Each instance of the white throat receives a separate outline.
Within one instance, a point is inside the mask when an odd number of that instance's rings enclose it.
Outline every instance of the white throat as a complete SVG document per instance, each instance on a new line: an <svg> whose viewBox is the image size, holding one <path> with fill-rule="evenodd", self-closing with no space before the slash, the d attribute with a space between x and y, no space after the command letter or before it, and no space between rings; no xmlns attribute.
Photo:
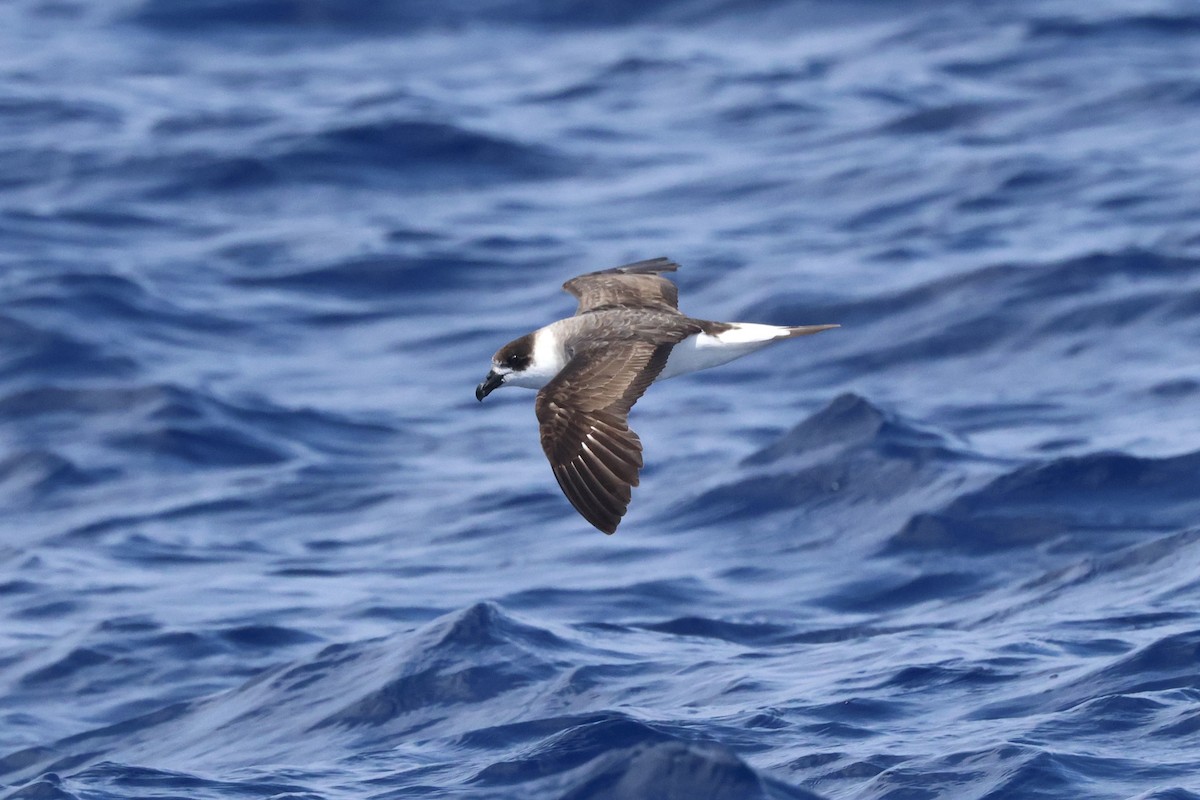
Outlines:
<svg viewBox="0 0 1200 800"><path fill-rule="evenodd" d="M555 330L555 323L534 332L531 360L527 368L519 372L510 372L504 384L535 389L541 389L561 371L568 360L560 338Z"/></svg>

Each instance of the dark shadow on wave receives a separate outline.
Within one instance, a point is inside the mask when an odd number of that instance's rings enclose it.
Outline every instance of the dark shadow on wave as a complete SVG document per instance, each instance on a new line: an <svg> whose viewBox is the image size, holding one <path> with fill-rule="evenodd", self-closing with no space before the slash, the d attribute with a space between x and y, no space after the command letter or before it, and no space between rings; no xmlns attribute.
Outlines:
<svg viewBox="0 0 1200 800"><path fill-rule="evenodd" d="M119 166L122 176L145 183L144 197L156 200L185 200L202 196L250 192L294 185L330 185L412 190L439 190L548 179L574 174L578 168L566 155L551 147L435 121L386 118L353 123L301 135L277 136L231 152L198 147L159 154L133 156Z"/></svg>
<svg viewBox="0 0 1200 800"><path fill-rule="evenodd" d="M290 457L293 448L300 447L322 453L358 456L385 446L398 431L381 424L308 408L283 408L263 398L220 398L198 389L170 384L77 387L47 385L0 396L0 414L30 430L55 430L71 424L82 429L99 428L106 432L102 440L127 454L159 460L166 464L217 468L276 464ZM8 463L0 469L0 480L13 479L18 466L23 474L36 467L38 472L64 479L73 476L86 484L88 475L70 472L66 462L53 466L44 458Z"/></svg>
<svg viewBox="0 0 1200 800"><path fill-rule="evenodd" d="M473 783L489 786L513 785L567 772L585 765L612 750L651 746L677 740L670 733L617 712L609 712L576 719L562 718L544 721L554 723L554 729L541 731L542 740L528 752L517 758L494 763L484 768L472 779Z"/></svg>
<svg viewBox="0 0 1200 800"><path fill-rule="evenodd" d="M806 791L762 778L729 749L719 745L672 741L604 753L585 769L581 781L562 796L563 800L643 800L647 798L704 798L708 800L802 800L819 797Z"/></svg>
<svg viewBox="0 0 1200 800"><path fill-rule="evenodd" d="M410 734L437 724L462 706L483 707L497 697L510 704L512 690L545 682L559 672L555 664L572 646L549 631L514 619L492 603L480 603L438 618L414 632L391 637L329 646L302 662L262 673L236 689L195 701L170 705L148 714L66 738L44 747L27 748L0 758L0 778L22 781L50 771L63 773L103 761L121 761L124 755L149 747L169 747L177 736L181 748L210 736L226 741L268 744L263 730L272 730L281 742L321 736L326 729L339 741L352 732L352 740L365 747L383 747L391 737ZM261 645L259 632L247 634Z"/></svg>
<svg viewBox="0 0 1200 800"><path fill-rule="evenodd" d="M81 800L78 796L63 789L60 777L54 774L49 774L35 781L31 782L11 793L4 796L3 800Z"/></svg>
<svg viewBox="0 0 1200 800"><path fill-rule="evenodd" d="M948 459L953 460L960 457L959 451L952 446L947 436L881 408L859 395L848 393L836 397L828 405L794 427L779 440L744 459L743 465L761 465L774 463L793 456L810 456L823 448L834 447L843 450L859 447L866 447L882 453L922 460Z"/></svg>
<svg viewBox="0 0 1200 800"><path fill-rule="evenodd" d="M362 174L364 170L382 171L410 181L436 180L440 186L465 181L504 181L547 178L570 173L564 158L548 147L529 144L449 124L422 120L383 119L349 125L308 136L281 140L272 148L278 152L270 161L274 167L294 176L331 177Z"/></svg>
<svg viewBox="0 0 1200 800"><path fill-rule="evenodd" d="M84 469L57 453L40 450L32 450L13 453L0 461L0 508L7 506L16 507L32 501L43 501L62 491L92 486L113 475L114 471L110 469Z"/></svg>
<svg viewBox="0 0 1200 800"><path fill-rule="evenodd" d="M970 715L977 719L1000 719L1059 713L1073 711L1082 704L1112 703L1118 698L1134 698L1151 693L1162 695L1176 690L1192 694L1200 689L1200 674L1196 669L1200 654L1200 631L1188 631L1164 636L1081 677L1052 686L1045 691L1006 699L985 705ZM1082 708L1077 713L1091 725L1096 725L1096 709Z"/></svg>
<svg viewBox="0 0 1200 800"><path fill-rule="evenodd" d="M1053 543L1067 549L1111 546L1115 537L1170 532L1192 524L1200 517L1200 451L1170 458L1147 458L1118 453L1101 453L1055 459L1018 468L975 491L964 494L937 511L915 515L889 542L888 553L943 550L979 555L1003 550Z"/></svg>
<svg viewBox="0 0 1200 800"><path fill-rule="evenodd" d="M907 112L882 127L879 133L907 135L937 134L958 130L973 131L986 125L994 117L1012 107L1010 103L989 102L991 103L974 102L951 104Z"/></svg>
<svg viewBox="0 0 1200 800"><path fill-rule="evenodd" d="M743 645L761 645L773 643L792 631L787 626L769 623L742 623L704 617L686 616L660 622L639 624L634 626L642 629L679 636L717 639Z"/></svg>
<svg viewBox="0 0 1200 800"><path fill-rule="evenodd" d="M1152 40L1193 36L1200 31L1200 15L1181 11L1177 13L1135 13L1109 16L1101 15L1092 19L1064 15L1048 16L1031 20L1026 26L1026 36L1031 39L1065 39L1072 40L1096 38L1104 39L1125 38Z"/></svg>
<svg viewBox="0 0 1200 800"><path fill-rule="evenodd" d="M685 726L640 721L616 710L564 715L556 713L581 692L601 693L612 684L638 680L625 661L609 662L606 655L509 615L493 603L479 603L437 618L414 631L390 637L328 646L300 662L263 672L236 689L184 703L0 758L0 776L19 784L53 771L72 778L104 778L118 784L180 789L192 780L186 773L127 768L122 765L172 752L179 769L203 769L213 745L196 750L197 742L216 742L228 757L244 748L251 767L274 752L290 752L298 739L314 746L356 753L387 750L416 736L454 741L464 763L450 773L441 768L406 770L396 785L418 793L438 790L431 782L462 780L462 765L479 764L468 783L506 793L519 787L535 796L594 798L697 797L738 800L813 798L811 794L760 775L729 750L715 743L695 741ZM281 639L278 631L237 632L252 648ZM51 791L55 784L43 777L29 792ZM580 681L575 676L589 668L600 671Z"/></svg>
<svg viewBox="0 0 1200 800"><path fill-rule="evenodd" d="M554 796L575 800L641 800L648 797L754 800L815 798L812 794L763 777L725 747L713 742L695 742L655 725L613 711L580 720L553 720L563 727L549 735L520 758L495 763L481 770L471 782L492 787L532 783L556 790Z"/></svg>
<svg viewBox="0 0 1200 800"><path fill-rule="evenodd" d="M832 506L846 508L862 503L883 504L917 487L931 485L941 476L949 475L972 456L949 436L883 409L857 394L843 394L784 435L781 439L744 459L736 481L708 490L687 503L686 513L707 523L729 519L748 519L787 509L813 511Z"/></svg>
<svg viewBox="0 0 1200 800"><path fill-rule="evenodd" d="M526 26L571 27L611 26L645 21L704 20L738 12L741 7L723 0L615 0L600 3L587 0L561 0L551 3L533 3L520 0L382 0L370 3L347 3L336 0L146 0L131 16L134 21L156 28L181 33L197 28L274 28L365 32L396 31L435 27L451 27L474 23L503 23Z"/></svg>
<svg viewBox="0 0 1200 800"><path fill-rule="evenodd" d="M403 300L411 307L422 294L449 290L462 284L468 276L488 267L487 263L456 256L429 254L416 257L393 254L378 254L352 258L325 265L246 276L231 281L240 286L279 288L322 295L333 294L360 300L391 298Z"/></svg>
<svg viewBox="0 0 1200 800"><path fill-rule="evenodd" d="M309 793L301 785L256 780L228 781L177 771L147 768L133 764L105 762L86 769L73 776L72 783L87 787L86 797L269 797L308 800L317 796ZM7 796L3 800L78 800L77 796L62 789L62 779L56 774L50 773Z"/></svg>
<svg viewBox="0 0 1200 800"><path fill-rule="evenodd" d="M38 380L52 380L69 378L112 377L130 378L138 372L137 362L107 344L100 345L50 325L34 325L18 319L0 314L0 379Z"/></svg>
<svg viewBox="0 0 1200 800"><path fill-rule="evenodd" d="M913 606L928 602L955 602L982 590L988 583L986 576L964 572L950 572L942 571L912 576L903 573L872 577L841 586L819 601L826 607L846 612L861 613L880 613Z"/></svg>

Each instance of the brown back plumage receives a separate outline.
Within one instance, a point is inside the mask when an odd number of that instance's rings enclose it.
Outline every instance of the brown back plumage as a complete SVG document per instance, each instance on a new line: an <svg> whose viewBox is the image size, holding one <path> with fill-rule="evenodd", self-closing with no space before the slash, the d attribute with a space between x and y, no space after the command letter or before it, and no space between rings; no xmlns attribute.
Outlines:
<svg viewBox="0 0 1200 800"><path fill-rule="evenodd" d="M643 460L640 440L627 424L629 410L664 369L673 345L699 330L697 323L681 315L650 311L601 311L571 320L586 328L589 335L576 337L588 344L576 352L559 374L538 393L535 409L540 427L542 445L563 493L582 516L605 533L614 533L630 502L632 487L638 485Z"/></svg>
<svg viewBox="0 0 1200 800"><path fill-rule="evenodd" d="M586 520L605 533L614 533L627 509L643 463L640 439L628 426L629 410L664 370L674 346L700 332L716 338L732 330L747 330L750 336L701 342L697 349L728 345L733 353L705 360L690 352L675 374L720 364L776 339L809 334L837 326L758 326L693 319L679 312L677 287L662 274L677 271L678 265L665 257L576 276L562 286L579 301L576 314L504 346L494 358L504 375L528 369L536 346L554 348L523 385L539 385L551 369L558 371L539 391L535 405L542 446L564 495ZM475 393L481 399L504 378L491 371Z"/></svg>
<svg viewBox="0 0 1200 800"><path fill-rule="evenodd" d="M659 274L665 272L674 272L679 266L664 256L578 276L566 282L562 288L580 300L576 314L608 308L650 309L678 313L678 291L676 285Z"/></svg>

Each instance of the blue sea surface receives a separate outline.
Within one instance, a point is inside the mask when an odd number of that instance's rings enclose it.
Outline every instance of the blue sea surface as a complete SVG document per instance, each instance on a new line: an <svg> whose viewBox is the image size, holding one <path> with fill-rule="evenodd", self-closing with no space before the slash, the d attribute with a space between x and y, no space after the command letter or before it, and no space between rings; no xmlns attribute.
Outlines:
<svg viewBox="0 0 1200 800"><path fill-rule="evenodd" d="M417 0L8 0L0 4L0 798L28 800L412 798L826 800L1200 798L1200 7L1192 0L851 0L844 2ZM558 285L575 274L661 254L677 259L683 311L701 318L844 327L651 388L631 415L646 452L644 479L616 536L598 534L563 499L539 446L531 393L510 388L478 405L472 394L499 345L575 309Z"/></svg>

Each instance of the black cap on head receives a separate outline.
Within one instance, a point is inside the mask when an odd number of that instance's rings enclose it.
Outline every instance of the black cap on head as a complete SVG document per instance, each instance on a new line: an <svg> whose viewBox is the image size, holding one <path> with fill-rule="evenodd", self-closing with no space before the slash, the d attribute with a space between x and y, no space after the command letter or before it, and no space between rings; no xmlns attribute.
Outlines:
<svg viewBox="0 0 1200 800"><path fill-rule="evenodd" d="M496 364L514 371L522 371L527 368L532 360L533 342L533 334L527 334L507 344L496 353L493 360Z"/></svg>

